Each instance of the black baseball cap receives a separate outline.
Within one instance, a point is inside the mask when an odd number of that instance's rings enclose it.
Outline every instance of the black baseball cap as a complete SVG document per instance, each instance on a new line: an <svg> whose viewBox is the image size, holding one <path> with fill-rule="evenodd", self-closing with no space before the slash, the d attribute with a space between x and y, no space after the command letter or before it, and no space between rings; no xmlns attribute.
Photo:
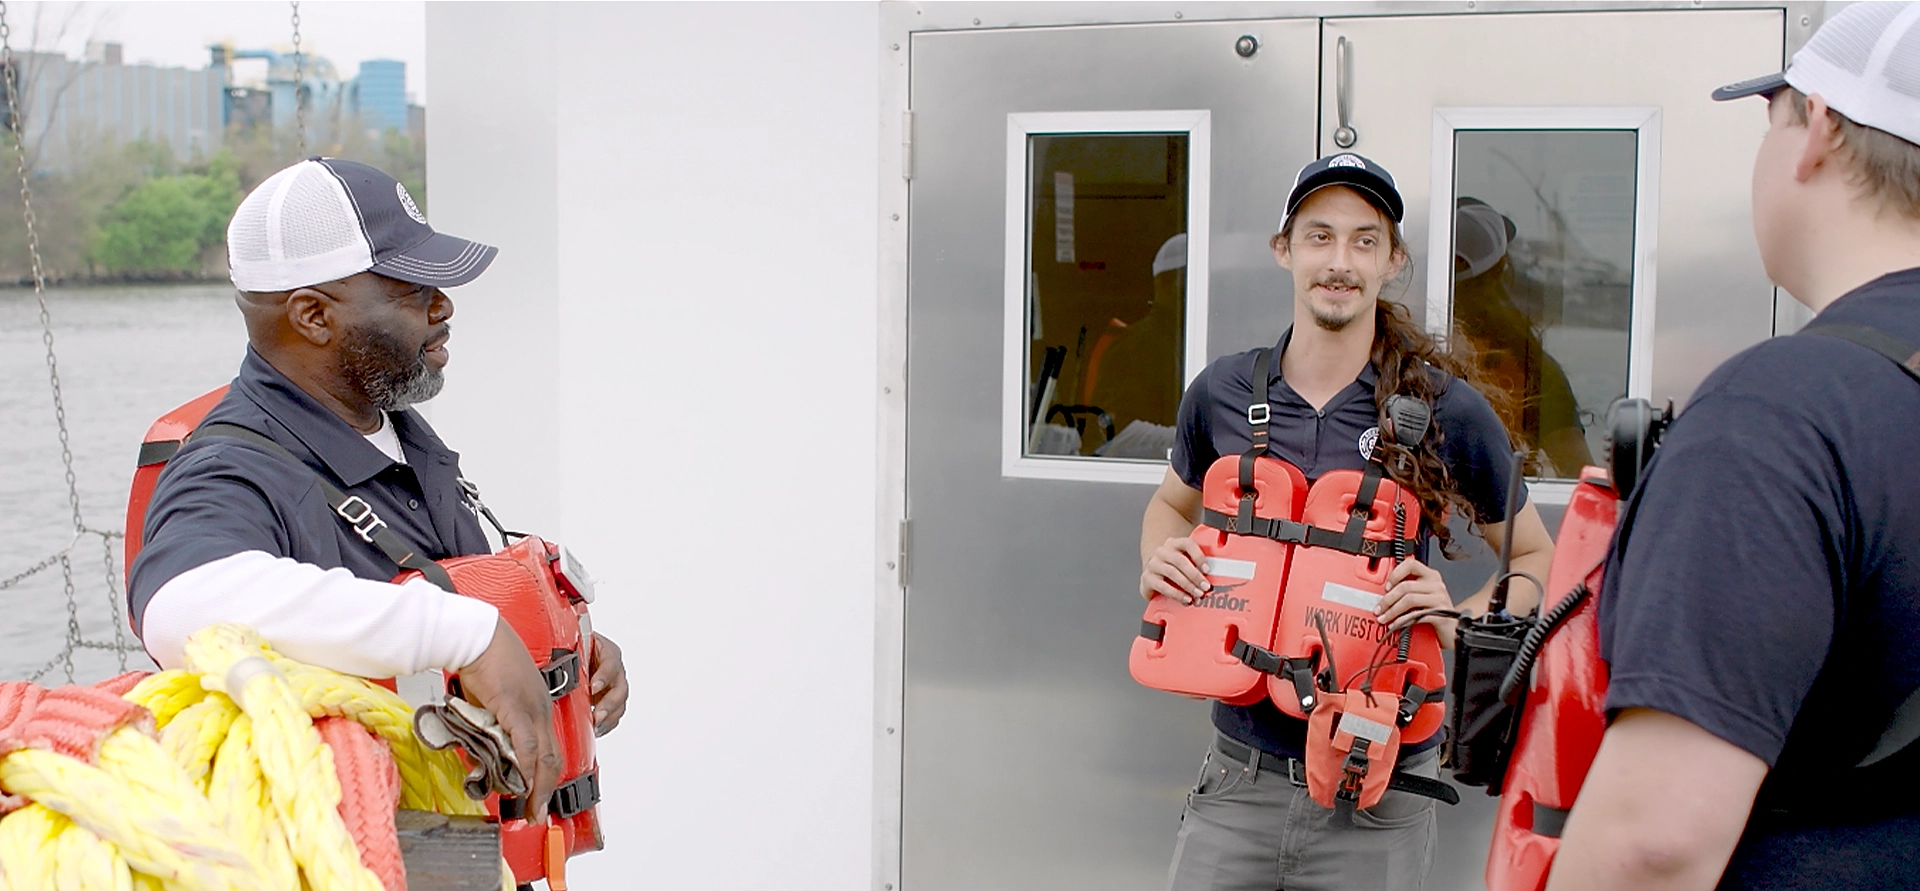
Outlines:
<svg viewBox="0 0 1920 891"><path fill-rule="evenodd" d="M283 169L264 181L244 199L227 228L230 277L242 291L275 292L310 286L369 271L402 281L438 287L452 287L470 282L484 272L498 253L495 247L434 231L402 183L367 164L317 156Z"/></svg>
<svg viewBox="0 0 1920 891"><path fill-rule="evenodd" d="M1291 216L1308 195L1325 187L1339 185L1350 187L1397 224L1403 221L1404 203L1391 175L1376 162L1353 153L1341 153L1313 161L1300 170L1288 198L1282 224Z"/></svg>

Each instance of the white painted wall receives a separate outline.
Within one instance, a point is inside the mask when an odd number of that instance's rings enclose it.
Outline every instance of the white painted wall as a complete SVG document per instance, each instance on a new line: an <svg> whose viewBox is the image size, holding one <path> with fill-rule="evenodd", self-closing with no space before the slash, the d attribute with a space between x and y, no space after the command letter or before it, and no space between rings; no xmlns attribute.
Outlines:
<svg viewBox="0 0 1920 891"><path fill-rule="evenodd" d="M623 645L636 692L624 724L601 744L608 851L574 860L571 877L580 888L855 889L868 884L871 842L879 97L876 4L434 4L428 6L430 215L436 228L500 245L500 259L482 280L456 291L454 363L432 418L502 516L573 545L602 582L595 625Z"/></svg>

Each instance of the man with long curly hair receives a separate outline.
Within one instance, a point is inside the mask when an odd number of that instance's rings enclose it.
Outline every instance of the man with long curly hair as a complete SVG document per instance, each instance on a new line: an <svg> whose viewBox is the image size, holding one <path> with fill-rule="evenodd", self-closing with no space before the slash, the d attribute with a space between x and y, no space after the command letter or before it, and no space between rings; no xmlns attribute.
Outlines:
<svg viewBox="0 0 1920 891"><path fill-rule="evenodd" d="M1396 630L1415 620L1414 611L1456 606L1440 573L1425 562L1432 538L1444 553L1454 552L1445 518L1461 515L1489 542L1499 541L1509 514L1510 436L1485 398L1464 382L1468 370L1411 321L1405 306L1382 298L1381 290L1405 269L1409 257L1398 226L1405 208L1389 174L1372 161L1347 152L1314 162L1299 172L1271 251L1294 280L1293 325L1279 338L1277 372L1255 387L1255 350L1218 358L1196 377L1181 401L1170 467L1143 517L1141 593L1192 602L1210 587L1199 565L1205 558L1191 536L1201 512L1203 476L1217 457L1244 453L1253 442L1249 411L1258 388L1270 410L1268 454L1297 465L1310 481L1331 470L1363 468L1375 449L1387 449L1389 475L1418 497L1423 518L1419 559L1405 559L1389 577L1377 620ZM1182 818L1169 878L1171 891L1312 891L1316 889L1415 889L1423 886L1432 862L1436 836L1435 800L1395 789L1347 822L1314 802L1301 782L1307 724L1266 701L1250 706L1213 705L1215 736ZM1545 578L1552 543L1533 505L1514 506L1513 569ZM1411 449L1379 435L1389 395L1415 396L1433 407L1433 430ZM1429 778L1438 776L1439 736L1400 750L1398 771ZM1519 584L1508 603L1516 612L1530 608L1538 593ZM1492 592L1491 582L1459 606L1484 612ZM1444 644L1452 646L1454 620L1429 616Z"/></svg>

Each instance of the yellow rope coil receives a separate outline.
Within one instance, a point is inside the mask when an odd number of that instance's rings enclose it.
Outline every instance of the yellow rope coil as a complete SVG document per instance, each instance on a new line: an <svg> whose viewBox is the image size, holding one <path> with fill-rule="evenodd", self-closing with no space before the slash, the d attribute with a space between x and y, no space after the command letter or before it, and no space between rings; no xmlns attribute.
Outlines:
<svg viewBox="0 0 1920 891"><path fill-rule="evenodd" d="M230 727L240 712L228 697L220 694L208 694L205 698L181 710L161 731L160 739L163 746L202 791L206 791L207 781L216 753L227 735Z"/></svg>
<svg viewBox="0 0 1920 891"><path fill-rule="evenodd" d="M275 888L298 888L298 871L279 820L268 819L271 804L253 747L252 720L243 714L233 720L215 758L208 785L208 798L218 813L222 814L228 833L262 865Z"/></svg>
<svg viewBox="0 0 1920 891"><path fill-rule="evenodd" d="M289 847L311 885L331 891L384 891L379 879L361 863L352 838L338 812L342 795L330 753L283 675L266 660L267 647L253 632L236 625L218 624L194 633L184 645L188 668L201 675L202 686L230 696L253 721L256 731L254 748L275 813L289 829Z"/></svg>
<svg viewBox="0 0 1920 891"><path fill-rule="evenodd" d="M129 727L115 731L102 746L98 768L54 752L19 750L0 760L0 786L60 813L117 847L130 867L194 889L266 889L263 874L250 857L233 842L212 815L211 806L154 740ZM170 797L160 790L184 790L187 794Z"/></svg>
<svg viewBox="0 0 1920 891"><path fill-rule="evenodd" d="M0 759L0 788L35 802L0 819L0 891L383 891L380 880L364 865L339 813L341 791L329 750L311 722L326 715L353 720L387 743L402 776L401 806L462 815L485 814L460 788L465 767L454 753L428 750L413 735L410 708L392 692L366 681L285 659L245 627L219 624L188 638L188 671L164 671L145 678L124 696L154 713L158 739L128 726L103 739L94 766L51 752L21 749ZM502 888L511 891L515 882L502 859Z"/></svg>

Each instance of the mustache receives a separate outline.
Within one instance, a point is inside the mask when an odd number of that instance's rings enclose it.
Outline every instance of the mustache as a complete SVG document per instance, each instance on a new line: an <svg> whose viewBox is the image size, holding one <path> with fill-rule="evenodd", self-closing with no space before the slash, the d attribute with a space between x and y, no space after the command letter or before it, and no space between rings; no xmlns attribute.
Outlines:
<svg viewBox="0 0 1920 891"><path fill-rule="evenodd" d="M421 349L422 353L431 348L445 343L450 339L451 325L447 322L443 322L434 330L433 334L422 343Z"/></svg>
<svg viewBox="0 0 1920 891"><path fill-rule="evenodd" d="M1360 281L1356 276L1339 273L1334 273L1313 279L1311 283L1314 286L1337 286L1360 289L1362 285Z"/></svg>

